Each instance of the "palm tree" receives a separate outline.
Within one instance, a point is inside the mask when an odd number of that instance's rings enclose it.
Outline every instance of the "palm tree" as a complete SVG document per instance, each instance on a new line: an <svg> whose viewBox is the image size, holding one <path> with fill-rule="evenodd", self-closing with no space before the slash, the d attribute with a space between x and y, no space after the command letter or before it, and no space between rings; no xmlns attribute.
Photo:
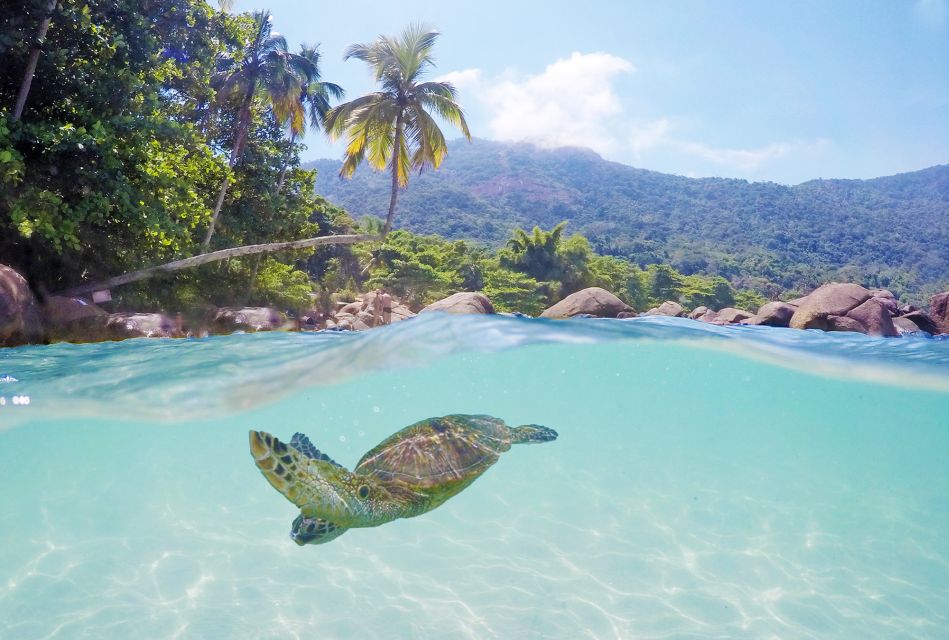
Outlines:
<svg viewBox="0 0 949 640"><path fill-rule="evenodd" d="M315 73L311 61L299 55L288 52L286 40L281 35L272 33L272 17L268 11L254 12L255 32L253 40L247 45L239 65L229 64L215 79L218 104L237 99L237 116L229 163L230 169L235 166L243 150L251 120L252 110L255 99L260 99L271 109L278 122L290 122L292 126L301 127L305 114L299 99L302 84ZM206 236L202 244L202 250L207 251L229 186L228 176L222 182Z"/></svg>
<svg viewBox="0 0 949 640"><path fill-rule="evenodd" d="M320 54L317 46L301 45L301 49L298 55L310 62L312 67L311 73L304 79L299 98L309 118L310 126L321 130L330 107L329 100L331 96L338 100L342 98L345 92L340 86L333 83L321 81L319 66ZM304 132L303 120L297 123L290 121L290 136L286 156L278 179L277 188L278 193L282 189L296 137Z"/></svg>
<svg viewBox="0 0 949 640"><path fill-rule="evenodd" d="M437 169L447 153L446 141L430 111L461 130L465 137L470 140L470 134L462 109L457 103L457 93L453 85L447 82L419 82L423 74L434 64L432 49L439 34L420 25L411 25L398 37L381 36L372 44L353 44L346 50L345 59L354 58L364 61L370 66L377 82L381 82L381 90L338 106L326 115L326 129L332 140L346 135L347 146L340 175L349 178L364 159L376 170L390 169L392 178L390 202L382 234L391 230L397 202L398 190L407 186L410 170L431 166Z"/></svg>
<svg viewBox="0 0 949 640"><path fill-rule="evenodd" d="M568 222L564 221L555 226L548 232L535 226L530 234L522 229L515 229L513 237L507 243L512 255L506 261L506 266L522 272L540 281L559 280L563 277L564 267L558 253L563 231Z"/></svg>

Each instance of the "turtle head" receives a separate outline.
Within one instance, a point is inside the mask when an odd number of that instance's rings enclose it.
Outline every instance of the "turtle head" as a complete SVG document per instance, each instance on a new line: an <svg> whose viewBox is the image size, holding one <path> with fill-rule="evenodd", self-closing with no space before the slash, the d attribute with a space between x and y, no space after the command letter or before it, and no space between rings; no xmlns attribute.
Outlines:
<svg viewBox="0 0 949 640"><path fill-rule="evenodd" d="M540 443L552 441L558 437L558 433L553 429L540 425L531 424L510 428L512 444L523 444Z"/></svg>

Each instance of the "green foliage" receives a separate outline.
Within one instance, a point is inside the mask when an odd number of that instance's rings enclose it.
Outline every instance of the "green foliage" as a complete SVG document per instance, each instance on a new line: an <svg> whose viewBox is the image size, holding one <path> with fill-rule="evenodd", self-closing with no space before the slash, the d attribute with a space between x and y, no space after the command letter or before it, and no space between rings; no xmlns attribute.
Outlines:
<svg viewBox="0 0 949 640"><path fill-rule="evenodd" d="M227 178L230 188L215 238L223 246L270 242L352 230L353 223L345 212L313 194L314 172L300 169L293 144L284 139L283 124L298 125L308 105L311 117L325 112L324 88L332 96L338 87L320 84L314 49L308 58L289 53L281 37L262 33L260 19L217 11L201 0L169 0L159 3L106 0L61 0L53 14L22 119L14 123L10 114L47 0L0 5L0 196L0 251L3 261L21 269L39 290L53 291L197 253L221 184ZM233 260L226 265L210 266L114 292L118 304L173 308L261 301L288 307L304 303L312 286L295 264L325 265L338 257L331 246L312 252L297 252L256 262ZM239 149L240 160L231 168L223 151ZM251 42L257 42L256 59L246 53ZM262 62L251 70L247 60Z"/></svg>
<svg viewBox="0 0 949 640"><path fill-rule="evenodd" d="M548 305L548 298L546 290L543 284L525 274L510 270L502 267L497 259L490 259L483 262L484 276L484 284L483 291L489 298L498 312L519 312L535 316L540 314Z"/></svg>
<svg viewBox="0 0 949 640"><path fill-rule="evenodd" d="M705 306L711 309L720 309L733 306L735 302L735 294L729 282L721 276L708 277L699 275L690 275L681 278L682 284L680 291L680 299L687 308L695 308L701 306Z"/></svg>
<svg viewBox="0 0 949 640"><path fill-rule="evenodd" d="M295 269L290 265L284 264L268 256L263 260L256 277L253 303L260 305L273 306L298 312L306 308L312 304L310 295L314 289L307 273Z"/></svg>
<svg viewBox="0 0 949 640"><path fill-rule="evenodd" d="M745 310L752 313L756 313L759 308L767 302L767 299L758 292L753 290L743 290L736 293L733 306L740 309Z"/></svg>

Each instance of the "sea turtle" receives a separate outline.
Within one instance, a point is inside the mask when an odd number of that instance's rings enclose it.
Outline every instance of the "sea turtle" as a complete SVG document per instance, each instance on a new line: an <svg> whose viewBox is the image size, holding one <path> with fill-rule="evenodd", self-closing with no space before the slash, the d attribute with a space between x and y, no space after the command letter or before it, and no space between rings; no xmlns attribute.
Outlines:
<svg viewBox="0 0 949 640"><path fill-rule="evenodd" d="M366 453L351 472L315 448L304 434L296 433L288 445L269 433L250 430L250 449L256 464L270 484L301 509L291 528L291 537L299 545L324 543L334 539L350 528L373 527L401 518L414 517L436 508L471 484L513 444L549 442L557 438L557 432L541 425L507 426L502 420L484 415L450 415L426 419L400 430Z"/></svg>

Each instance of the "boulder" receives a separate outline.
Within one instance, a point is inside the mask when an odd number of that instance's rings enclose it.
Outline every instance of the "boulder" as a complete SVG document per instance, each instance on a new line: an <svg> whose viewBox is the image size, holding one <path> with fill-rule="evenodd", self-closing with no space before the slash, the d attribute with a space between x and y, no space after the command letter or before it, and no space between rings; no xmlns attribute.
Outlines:
<svg viewBox="0 0 949 640"><path fill-rule="evenodd" d="M819 328L828 331L842 331L857 332L867 334L867 329L860 322L850 317L844 316L828 315L820 321L823 326L812 328Z"/></svg>
<svg viewBox="0 0 949 640"><path fill-rule="evenodd" d="M798 307L785 302L774 301L765 304L760 307L756 315L746 320L744 324L755 325L761 325L777 327L789 327L790 320Z"/></svg>
<svg viewBox="0 0 949 640"><path fill-rule="evenodd" d="M872 297L876 297L889 299L896 300L896 296L890 291L886 289L869 289L870 293Z"/></svg>
<svg viewBox="0 0 949 640"><path fill-rule="evenodd" d="M910 333L915 333L921 331L920 327L911 320L904 316L893 318L893 322L898 332L902 335Z"/></svg>
<svg viewBox="0 0 949 640"><path fill-rule="evenodd" d="M489 298L481 292L459 292L435 302L422 309L419 313L438 312L443 312L453 314L491 314L495 313L493 306Z"/></svg>
<svg viewBox="0 0 949 640"><path fill-rule="evenodd" d="M622 311L616 315L616 319L626 319L638 317L638 314L634 311Z"/></svg>
<svg viewBox="0 0 949 640"><path fill-rule="evenodd" d="M151 313L117 313L108 315L104 320L105 331L108 339L115 340L144 337L177 337L177 327L175 321L163 314Z"/></svg>
<svg viewBox="0 0 949 640"><path fill-rule="evenodd" d="M605 318L616 318L619 313L635 311L631 307L610 292L598 287L590 287L572 294L542 312L541 317L550 318L568 318L584 314Z"/></svg>
<svg viewBox="0 0 949 640"><path fill-rule="evenodd" d="M930 310L929 315L931 319L939 329L938 333L949 333L949 291L934 295L930 301Z"/></svg>
<svg viewBox="0 0 949 640"><path fill-rule="evenodd" d="M724 324L719 319L719 313L713 310L709 309L701 316L697 319L700 321L710 323L719 323Z"/></svg>
<svg viewBox="0 0 949 640"><path fill-rule="evenodd" d="M645 315L660 315L674 317L680 317L685 315L684 309L679 303L672 301L665 301L660 305L647 311Z"/></svg>
<svg viewBox="0 0 949 640"><path fill-rule="evenodd" d="M869 299L875 301L886 309L890 316L894 316L899 315L899 304L895 298L878 296L873 296Z"/></svg>
<svg viewBox="0 0 949 640"><path fill-rule="evenodd" d="M870 292L865 288L859 285L847 283L830 283L820 287L801 300L789 323L790 328L802 329L815 328L824 329L828 324L825 320L830 316L844 316L851 310L860 305L871 297Z"/></svg>
<svg viewBox="0 0 949 640"><path fill-rule="evenodd" d="M912 313L915 311L920 311L920 308L913 304L901 304L898 309L899 315L904 316L908 313Z"/></svg>
<svg viewBox="0 0 949 640"><path fill-rule="evenodd" d="M919 328L919 330L935 335L941 333L939 326L935 323L931 317L923 311L918 310L899 317L911 322ZM895 324L898 318L893 318Z"/></svg>
<svg viewBox="0 0 949 640"><path fill-rule="evenodd" d="M723 308L718 313L718 320L728 324L735 324L753 317L755 314L736 308Z"/></svg>
<svg viewBox="0 0 949 640"><path fill-rule="evenodd" d="M51 341L88 342L110 339L106 332L106 319L109 313L92 303L80 298L56 296L50 296L44 302L42 309L43 321L47 337Z"/></svg>
<svg viewBox="0 0 949 640"><path fill-rule="evenodd" d="M38 341L42 335L42 329L38 307L34 297L25 278L12 268L4 265L0 265L0 346L10 346Z"/></svg>
<svg viewBox="0 0 949 640"><path fill-rule="evenodd" d="M360 311L364 308L363 302L358 300L347 304L340 308L337 313L350 314L354 315Z"/></svg>
<svg viewBox="0 0 949 640"><path fill-rule="evenodd" d="M848 312L846 316L857 321L866 328L866 332L870 335L880 337L896 337L900 335L892 321L892 317L888 308L880 299L871 297L860 305Z"/></svg>
<svg viewBox="0 0 949 640"><path fill-rule="evenodd" d="M216 310L212 317L211 323L213 333L228 333L236 331L249 331L253 332L275 330L281 328L286 321L286 317L280 312L275 309L267 307L252 307L236 308L225 307Z"/></svg>
<svg viewBox="0 0 949 640"><path fill-rule="evenodd" d="M689 313L688 317L694 320L698 319L704 315L705 313L709 311L709 308L705 306L699 306Z"/></svg>

